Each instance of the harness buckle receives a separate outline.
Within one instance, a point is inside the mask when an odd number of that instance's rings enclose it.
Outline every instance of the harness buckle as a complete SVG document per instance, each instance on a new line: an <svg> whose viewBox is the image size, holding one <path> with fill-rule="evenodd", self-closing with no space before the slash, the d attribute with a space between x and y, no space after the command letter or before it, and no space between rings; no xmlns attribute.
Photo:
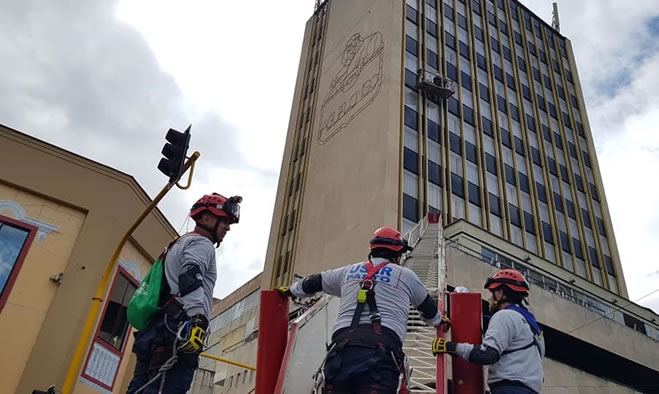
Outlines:
<svg viewBox="0 0 659 394"><path fill-rule="evenodd" d="M374 324L380 324L381 322L381 317L380 313L376 311L377 312L374 312L369 315L370 321Z"/></svg>
<svg viewBox="0 0 659 394"><path fill-rule="evenodd" d="M361 283L361 289L366 290L371 290L374 286L374 284L372 280L370 279L364 279Z"/></svg>

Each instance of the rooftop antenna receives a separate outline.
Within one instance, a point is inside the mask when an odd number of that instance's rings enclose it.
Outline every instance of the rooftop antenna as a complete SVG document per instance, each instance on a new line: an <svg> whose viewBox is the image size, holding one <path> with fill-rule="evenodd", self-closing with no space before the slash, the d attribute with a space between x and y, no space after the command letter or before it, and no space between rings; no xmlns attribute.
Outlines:
<svg viewBox="0 0 659 394"><path fill-rule="evenodd" d="M558 8L557 2L554 2L553 5L552 23L552 27L558 32L560 32L560 26Z"/></svg>

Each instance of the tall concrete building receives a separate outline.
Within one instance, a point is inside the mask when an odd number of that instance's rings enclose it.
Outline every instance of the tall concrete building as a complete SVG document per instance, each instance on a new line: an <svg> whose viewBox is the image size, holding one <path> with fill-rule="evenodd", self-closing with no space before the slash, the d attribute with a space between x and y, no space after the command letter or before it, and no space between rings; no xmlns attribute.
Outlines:
<svg viewBox="0 0 659 394"><path fill-rule="evenodd" d="M462 219L608 291L628 296L570 40L546 23L515 0L377 1L332 1L320 2L306 29L266 261L264 286L290 282L293 273L305 274L320 268L335 267L364 256L364 242L376 227L390 224L406 231L428 212L441 212L445 226Z"/></svg>
<svg viewBox="0 0 659 394"><path fill-rule="evenodd" d="M358 261L367 255L367 242L375 229L386 224L407 232L430 213L440 212L447 244L448 285L465 285L478 292L487 276L504 267L521 270L531 284L531 301L545 332L548 345L544 392L653 392L659 379L659 315L629 300L570 40L560 34L557 11L550 26L516 0L319 0L306 27L261 286L265 288L291 283L295 274L302 276Z"/></svg>

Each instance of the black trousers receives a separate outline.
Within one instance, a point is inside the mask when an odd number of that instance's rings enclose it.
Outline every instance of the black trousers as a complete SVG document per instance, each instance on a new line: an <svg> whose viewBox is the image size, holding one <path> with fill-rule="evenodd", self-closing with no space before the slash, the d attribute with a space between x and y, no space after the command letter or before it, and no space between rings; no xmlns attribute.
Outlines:
<svg viewBox="0 0 659 394"><path fill-rule="evenodd" d="M377 350L375 349L357 346L347 346L342 350L342 355L330 352L326 361L324 373L326 377L325 388L327 394L395 394L397 391L400 373L396 362L390 352L386 353L373 365ZM335 362L336 357L340 357L340 363Z"/></svg>

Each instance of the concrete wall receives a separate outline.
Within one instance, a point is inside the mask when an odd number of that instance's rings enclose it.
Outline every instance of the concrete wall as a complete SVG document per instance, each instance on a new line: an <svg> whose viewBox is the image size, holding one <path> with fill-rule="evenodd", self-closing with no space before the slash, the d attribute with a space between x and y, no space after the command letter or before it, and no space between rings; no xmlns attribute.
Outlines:
<svg viewBox="0 0 659 394"><path fill-rule="evenodd" d="M317 97L312 117L313 130L304 177L301 208L293 251L294 273L305 275L316 271L340 266L363 258L368 252L367 243L374 230L383 225L397 226L399 218L399 182L401 171L401 91L403 2L390 0L364 1L333 0L329 2L325 41L316 91ZM278 215L283 207L282 202L288 196L280 181L263 282L266 287L270 287L273 263L277 256L274 249L279 232ZM282 179L287 168L287 148L282 169ZM289 129L288 146L295 126L293 121ZM303 81L299 74L296 89L296 95ZM301 112L295 100L292 113ZM303 60L310 44L304 43ZM346 197L346 193L353 193L355 198Z"/></svg>
<svg viewBox="0 0 659 394"><path fill-rule="evenodd" d="M6 360L4 351L0 359L1 380L16 387L11 392L25 392L55 384L58 389L62 387L95 292L114 249L125 231L149 202L149 198L132 177L0 125L0 199L10 199L25 207L26 214L54 225L57 229L47 234L41 244L35 242L11 295L11 306L19 314L0 313L0 324L3 334L8 321L12 330L19 329L24 332L15 334L23 342L15 341L12 352L19 353ZM120 257L136 273L143 275L165 245L177 234L161 213L156 210L150 214L135 232ZM132 370L130 357L125 357L119 367L119 374ZM49 281L47 277L63 271L63 281L58 285ZM115 382L115 390L125 379L120 375ZM124 347L124 355L130 353L130 341ZM74 388L82 393L88 391L79 384ZM86 351L82 363L88 358Z"/></svg>

